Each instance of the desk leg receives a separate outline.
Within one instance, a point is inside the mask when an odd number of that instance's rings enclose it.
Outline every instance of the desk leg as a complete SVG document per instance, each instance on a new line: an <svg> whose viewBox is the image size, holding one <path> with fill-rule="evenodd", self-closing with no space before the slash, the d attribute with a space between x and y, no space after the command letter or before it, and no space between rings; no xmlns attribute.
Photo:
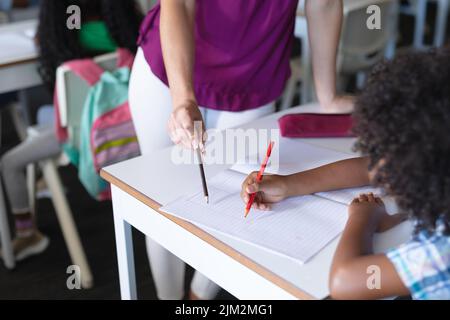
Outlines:
<svg viewBox="0 0 450 320"><path fill-rule="evenodd" d="M415 23L414 46L415 49L423 50L425 45L424 41L425 33L426 22L427 10L427 0L418 0L417 5L415 19L416 19Z"/></svg>
<svg viewBox="0 0 450 320"><path fill-rule="evenodd" d="M137 298L135 273L134 256L133 248L132 231L131 225L124 220L117 212L114 212L114 219L116 242L117 254L119 273L121 296L122 300L136 300Z"/></svg>
<svg viewBox="0 0 450 320"><path fill-rule="evenodd" d="M13 269L15 266L15 258L13 252L12 244L10 235L9 222L8 224L7 212L5 206L2 186L0 181L0 232L2 248L3 257L5 265L8 269Z"/></svg>

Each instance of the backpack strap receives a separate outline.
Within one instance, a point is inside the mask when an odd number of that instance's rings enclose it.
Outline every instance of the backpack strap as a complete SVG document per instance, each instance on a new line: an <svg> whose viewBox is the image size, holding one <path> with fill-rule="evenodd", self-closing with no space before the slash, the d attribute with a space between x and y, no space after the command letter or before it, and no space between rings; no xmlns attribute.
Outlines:
<svg viewBox="0 0 450 320"><path fill-rule="evenodd" d="M87 82L91 86L95 85L100 79L104 71L100 66L93 61L93 59L82 59L70 61L64 64L66 66L71 70L78 76Z"/></svg>
<svg viewBox="0 0 450 320"><path fill-rule="evenodd" d="M120 68L127 67L130 69L132 68L134 61L134 55L127 49L122 48L118 48L117 51L117 67Z"/></svg>
<svg viewBox="0 0 450 320"><path fill-rule="evenodd" d="M59 107L57 84L55 86L53 102L54 100L54 108L55 112L54 113L55 127L55 131L58 142L63 143L67 141L68 139L68 133L66 128L62 127L61 122Z"/></svg>

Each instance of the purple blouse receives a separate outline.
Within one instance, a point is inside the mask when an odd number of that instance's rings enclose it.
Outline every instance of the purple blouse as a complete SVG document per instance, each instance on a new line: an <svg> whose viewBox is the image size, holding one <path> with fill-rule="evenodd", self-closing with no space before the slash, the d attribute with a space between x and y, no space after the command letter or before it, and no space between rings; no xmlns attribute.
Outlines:
<svg viewBox="0 0 450 320"><path fill-rule="evenodd" d="M260 107L277 99L281 94L290 75L289 61L291 52L296 10L298 0L196 0L194 88L199 105L208 108L227 111L242 111ZM159 30L160 14L159 2L147 15L141 27L141 32L138 44L143 48L145 57L153 73L167 85L168 85L162 54Z"/></svg>

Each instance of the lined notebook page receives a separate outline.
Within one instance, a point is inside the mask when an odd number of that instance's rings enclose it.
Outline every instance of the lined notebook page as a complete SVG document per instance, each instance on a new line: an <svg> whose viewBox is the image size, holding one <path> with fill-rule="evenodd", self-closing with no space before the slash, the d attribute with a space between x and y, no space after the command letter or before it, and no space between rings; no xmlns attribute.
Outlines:
<svg viewBox="0 0 450 320"><path fill-rule="evenodd" d="M338 202L345 205L350 205L353 200L361 194L373 193L376 196L381 198L385 204L386 210L389 214L396 214L401 212L394 199L394 198L387 196L384 190L368 186L366 187L345 189L327 192L319 193L315 195L330 200Z"/></svg>
<svg viewBox="0 0 450 320"><path fill-rule="evenodd" d="M361 194L365 194L372 193L379 197L384 197L384 192L380 189L375 188L368 186L365 187L345 189L327 192L317 193L316 195L326 199L332 200L346 205L350 205L353 200Z"/></svg>
<svg viewBox="0 0 450 320"><path fill-rule="evenodd" d="M321 147L312 145L298 140L282 138L279 144L275 146L265 172L273 174L287 175L319 167L337 161L356 157L355 155L339 152ZM240 159L232 168L232 170L246 174L248 174L254 171L259 171L261 163L265 155L265 150L261 150L262 154L248 156L244 159Z"/></svg>
<svg viewBox="0 0 450 320"><path fill-rule="evenodd" d="M209 185L211 200L209 205L205 203L202 192L179 199L163 207L163 211L188 221L200 227L216 231L291 258L301 263L305 263L342 232L347 219L347 206L315 196L306 196L289 199L274 206L271 212L252 210L247 219L243 218L245 205L239 197L240 186L245 176L232 171L228 170L212 180Z"/></svg>

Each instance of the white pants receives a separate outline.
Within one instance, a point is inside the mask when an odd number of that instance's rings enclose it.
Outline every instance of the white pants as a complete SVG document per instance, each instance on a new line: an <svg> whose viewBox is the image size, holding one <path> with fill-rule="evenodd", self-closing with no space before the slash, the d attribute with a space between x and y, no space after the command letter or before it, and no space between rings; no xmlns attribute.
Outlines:
<svg viewBox="0 0 450 320"><path fill-rule="evenodd" d="M144 57L142 50L139 48L134 64L130 81L129 98L130 107L140 146L142 154L150 154L154 151L172 145L166 129L168 120L171 113L172 107L170 92L167 86L158 79L152 72ZM147 237L146 241L149 260L159 299L175 300L184 298L184 278L185 266L183 262L175 256ZM242 112L227 112L201 108L202 113L206 128L223 129L240 125L275 112L275 103L259 108ZM219 291L219 287L197 271L190 287L194 294L200 298L206 300L213 299Z"/></svg>

